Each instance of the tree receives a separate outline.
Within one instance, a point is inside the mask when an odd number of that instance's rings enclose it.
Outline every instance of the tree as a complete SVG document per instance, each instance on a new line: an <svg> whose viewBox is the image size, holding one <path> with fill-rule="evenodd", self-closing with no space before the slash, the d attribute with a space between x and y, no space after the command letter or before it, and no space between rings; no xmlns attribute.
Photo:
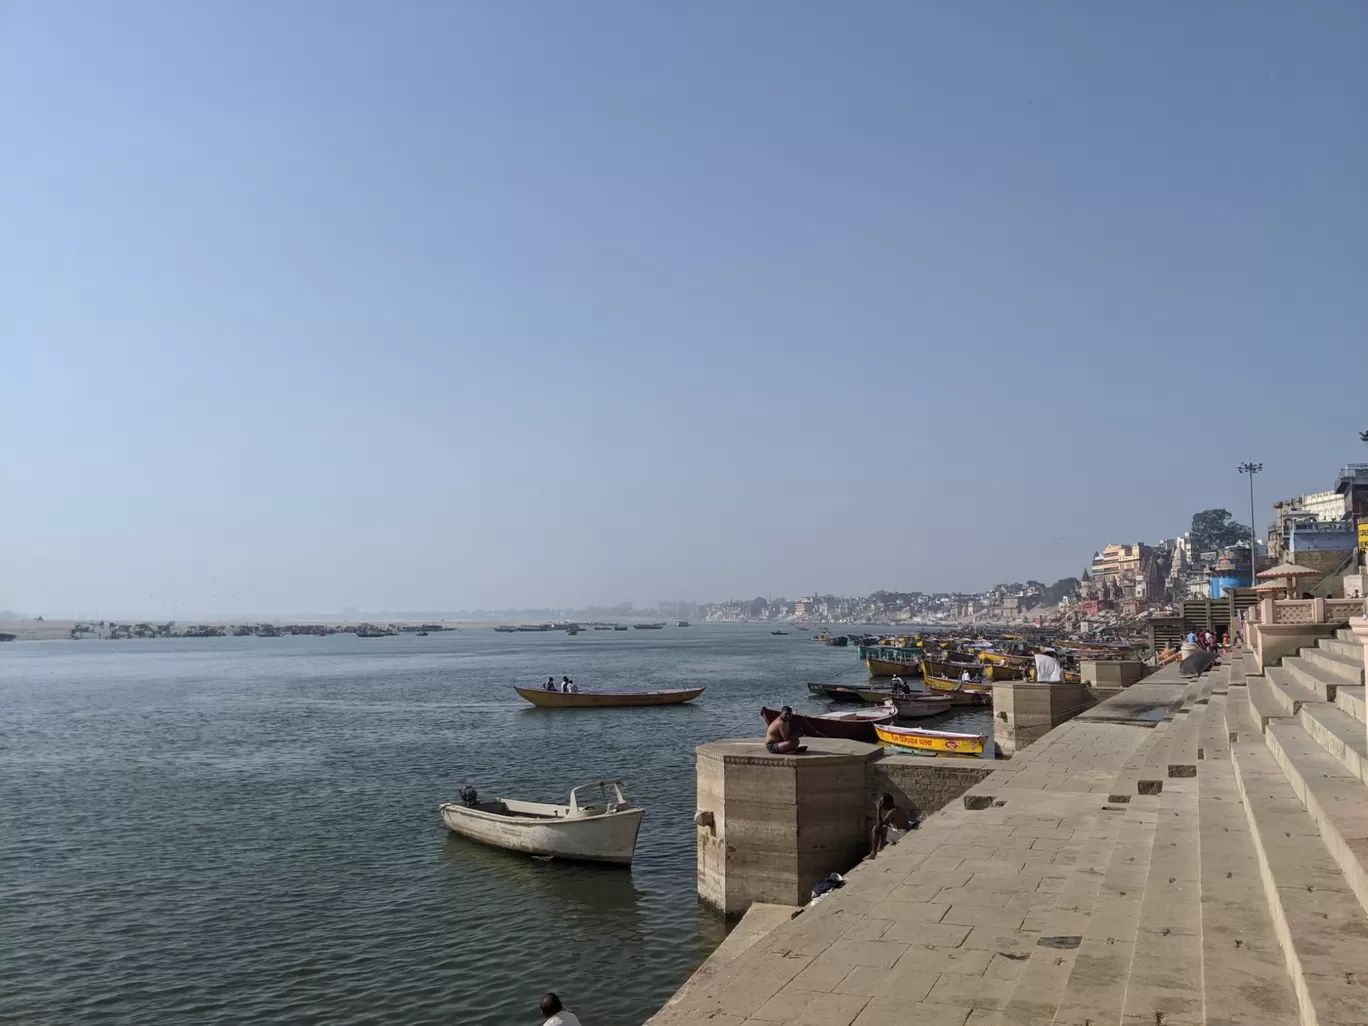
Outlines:
<svg viewBox="0 0 1368 1026"><path fill-rule="evenodd" d="M1206 552L1219 551L1245 539L1248 532L1243 526L1233 521L1230 512L1224 509L1207 509L1193 515L1191 523L1190 536L1193 551L1198 554Z"/></svg>

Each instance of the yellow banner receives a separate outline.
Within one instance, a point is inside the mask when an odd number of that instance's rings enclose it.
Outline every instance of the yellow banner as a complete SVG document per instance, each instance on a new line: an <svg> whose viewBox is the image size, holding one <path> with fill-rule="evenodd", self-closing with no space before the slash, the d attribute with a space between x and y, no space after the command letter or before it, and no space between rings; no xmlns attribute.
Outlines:
<svg viewBox="0 0 1368 1026"><path fill-rule="evenodd" d="M1358 524L1358 539L1360 551L1368 552L1368 522Z"/></svg>

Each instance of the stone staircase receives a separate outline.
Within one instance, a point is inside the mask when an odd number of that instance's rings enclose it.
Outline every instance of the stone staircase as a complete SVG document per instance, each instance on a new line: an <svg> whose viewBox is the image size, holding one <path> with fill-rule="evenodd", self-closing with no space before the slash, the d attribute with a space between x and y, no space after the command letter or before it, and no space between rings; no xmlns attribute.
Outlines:
<svg viewBox="0 0 1368 1026"><path fill-rule="evenodd" d="M820 1026L1279 1026L1368 1026L1368 727L1364 714L1363 648L1350 631L1343 631L1262 674L1249 674L1239 653L1197 680L1183 681L1172 666L1123 693L1132 703L1165 713L1153 727L1103 716L1107 703L1055 729L970 790L963 807L949 806L881 858L850 873L848 887L774 932L689 999L662 1010L651 1026L770 1026L789 1022Z"/></svg>
<svg viewBox="0 0 1368 1026"><path fill-rule="evenodd" d="M1084 848L1095 869L1074 874L1055 907L1038 913L1041 936L1064 940L1071 950L1033 949L1012 990L996 1008L977 1008L967 1022L977 1026L1174 1026L1299 1023L1303 1026L1368 1025L1368 724L1365 720L1363 647L1350 630L1343 631L1260 675L1247 675L1241 656L1227 657L1227 667L1185 685L1181 699L1118 773L1108 801L1127 808L1123 820L1099 837L1097 820Z"/></svg>

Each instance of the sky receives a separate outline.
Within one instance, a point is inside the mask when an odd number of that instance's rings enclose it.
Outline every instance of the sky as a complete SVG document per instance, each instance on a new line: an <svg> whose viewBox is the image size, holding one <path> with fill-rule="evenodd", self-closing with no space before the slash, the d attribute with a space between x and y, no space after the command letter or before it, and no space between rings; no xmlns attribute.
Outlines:
<svg viewBox="0 0 1368 1026"><path fill-rule="evenodd" d="M1263 462L1256 484L1261 524L1275 499L1328 487L1341 464L1368 459L1357 432L1368 428L1368 6L1354 0L1118 4L990 2L393 3L332 0L10 2L0 9L0 604L33 615L193 615L372 609L469 609L899 590L976 590L1004 581L1075 576L1102 544L1173 537L1208 506L1250 514L1242 460Z"/></svg>

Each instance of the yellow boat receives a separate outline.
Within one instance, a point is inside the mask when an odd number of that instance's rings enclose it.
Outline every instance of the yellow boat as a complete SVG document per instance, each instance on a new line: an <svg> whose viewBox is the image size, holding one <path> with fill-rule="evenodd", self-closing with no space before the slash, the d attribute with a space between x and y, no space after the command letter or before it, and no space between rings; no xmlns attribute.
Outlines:
<svg viewBox="0 0 1368 1026"><path fill-rule="evenodd" d="M688 702L702 694L705 688L681 690L630 692L572 692L550 691L543 688L527 688L514 686L514 690L523 698L536 706L544 708L592 708L671 705Z"/></svg>
<svg viewBox="0 0 1368 1026"><path fill-rule="evenodd" d="M969 683L965 684L959 681L923 673L922 679L926 686L937 693L951 695L954 705L980 705L992 703L992 684Z"/></svg>
<svg viewBox="0 0 1368 1026"><path fill-rule="evenodd" d="M951 755L983 755L990 738L986 735L980 735L894 726L875 726L875 733L881 742L895 747Z"/></svg>
<svg viewBox="0 0 1368 1026"><path fill-rule="evenodd" d="M921 650L906 643L906 639L899 638L889 642L860 646L859 655L864 661L870 676L889 676L914 677L921 674Z"/></svg>

